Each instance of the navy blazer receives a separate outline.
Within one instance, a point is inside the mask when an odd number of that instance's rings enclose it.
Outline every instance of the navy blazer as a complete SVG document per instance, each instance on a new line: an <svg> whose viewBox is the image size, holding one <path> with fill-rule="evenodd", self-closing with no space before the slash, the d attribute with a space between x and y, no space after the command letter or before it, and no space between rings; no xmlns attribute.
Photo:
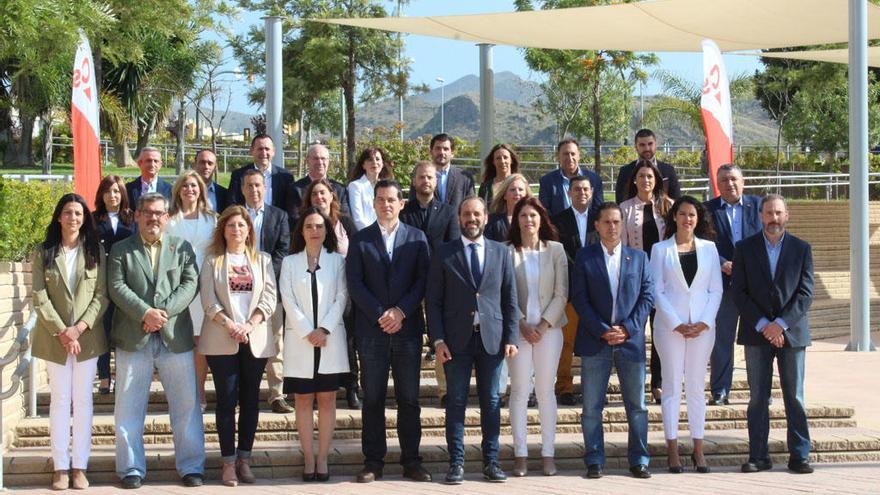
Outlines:
<svg viewBox="0 0 880 495"><path fill-rule="evenodd" d="M260 235L261 246L261 251L265 252L271 256L274 273L277 281L280 276L280 272L283 258L290 254L290 248L291 238L287 215L283 210L270 205L264 205L263 219Z"/></svg>
<svg viewBox="0 0 880 495"><path fill-rule="evenodd" d="M137 178L125 184L129 202L129 207L136 212L138 199L141 195L142 185L142 177L137 177ZM160 177L157 177L156 192L161 193L170 203L172 192L172 185Z"/></svg>
<svg viewBox="0 0 880 495"><path fill-rule="evenodd" d="M378 319L386 310L397 307L404 313L405 318L399 336L421 340L425 325L421 304L424 297L430 260L427 239L422 231L402 222L398 223L392 256L390 260L378 223L374 222L351 237L346 258L346 274L348 290L354 309L355 335L359 337L382 337L386 335L378 323Z"/></svg>
<svg viewBox="0 0 880 495"><path fill-rule="evenodd" d="M571 301L573 273L575 260L579 250L584 247L581 242L580 236L575 217L573 208L570 207L553 217L550 222L557 228L559 235L559 240L562 244L567 255L569 278L569 299ZM595 221L598 217L598 207L591 205L588 209L587 228L586 241L587 245L593 244L599 242L598 235L595 230Z"/></svg>
<svg viewBox="0 0 880 495"><path fill-rule="evenodd" d="M719 197L703 202L714 223L716 234L715 244L722 264L728 261L733 261L735 248L732 238L732 230L723 204L724 200ZM760 198L756 196L742 195L742 240L761 232L763 227L760 217ZM722 272L722 281L725 291L730 287L730 277Z"/></svg>
<svg viewBox="0 0 880 495"><path fill-rule="evenodd" d="M426 226L420 225L418 214L420 207L418 200L413 197L409 199L399 215L400 221L423 231L426 236L431 252L444 243L460 238L460 227L457 214L451 206L441 202L436 198L430 203Z"/></svg>
<svg viewBox="0 0 880 495"><path fill-rule="evenodd" d="M675 200L681 196L680 184L674 167L664 162L658 160L656 164L662 176L664 190L670 199ZM616 182L615 189L615 201L620 204L627 199L626 195L632 176L634 170L638 163L638 159L620 168Z"/></svg>
<svg viewBox="0 0 880 495"><path fill-rule="evenodd" d="M108 256L113 245L117 242L129 237L137 231L137 225L132 218L132 224L126 225L120 220L117 225L117 229L114 234L110 219L107 218L96 222L96 227L99 237L101 243L104 248L104 252Z"/></svg>
<svg viewBox="0 0 880 495"><path fill-rule="evenodd" d="M608 344L600 337L614 325L622 325L631 336L618 347L626 358L635 362L645 362L645 324L653 305L653 282L648 264L648 257L643 251L622 246L620 279L617 297L617 317L612 320L612 309L613 303L608 275L605 263L602 243L597 243L583 248L578 252L573 273L571 302L579 316L574 352L580 356L591 356L600 353Z"/></svg>
<svg viewBox="0 0 880 495"><path fill-rule="evenodd" d="M548 212L551 217L556 215L569 207L567 203L567 195L563 183L563 178L561 170L557 168L541 177L539 181L539 199ZM580 174L589 178L593 191L593 196L592 205L597 206L603 204L603 186L601 178L594 172L590 171L583 167L580 167Z"/></svg>
<svg viewBox="0 0 880 495"><path fill-rule="evenodd" d="M484 236L491 240L502 243L507 242L508 233L510 228L510 224L508 218L507 213L491 213L488 218L484 231Z"/></svg>
<svg viewBox="0 0 880 495"><path fill-rule="evenodd" d="M474 182L470 173L462 170L450 164L447 180L446 188L445 203L452 206L457 215L459 205L465 197L474 196ZM416 194L412 184L407 198L415 198ZM440 195L439 189L440 185L439 176L435 193L435 197L439 199Z"/></svg>
<svg viewBox="0 0 880 495"><path fill-rule="evenodd" d="M771 345L755 328L762 317L771 321L781 317L789 327L785 332L785 346L792 347L810 346L811 340L808 322L808 310L812 302L814 281L811 245L786 231L784 236L775 276L771 275L769 260L762 231L737 243L734 259L731 287L735 303L740 312L740 321L737 343L743 345Z"/></svg>
<svg viewBox="0 0 880 495"><path fill-rule="evenodd" d="M213 182L216 203L215 207L215 211L218 215L222 213L227 207L233 204L231 195L228 189L215 182Z"/></svg>
<svg viewBox="0 0 880 495"><path fill-rule="evenodd" d="M272 165L271 183L272 191L272 198L271 205L281 209L285 209L288 191L293 180L292 174L284 168ZM234 204L245 205L245 200L241 189L245 171L257 169L254 163L235 169L231 174L229 189Z"/></svg>
<svg viewBox="0 0 880 495"><path fill-rule="evenodd" d="M461 238L440 246L434 253L428 277L431 282L428 286L426 294L426 310L431 343L442 338L454 357L457 353L468 352L473 332L474 311L480 311L480 338L487 353L494 355L504 351L504 345L517 345L519 331L518 322L520 317L513 264L508 247L484 237L485 253L483 272L480 287L475 287Z"/></svg>

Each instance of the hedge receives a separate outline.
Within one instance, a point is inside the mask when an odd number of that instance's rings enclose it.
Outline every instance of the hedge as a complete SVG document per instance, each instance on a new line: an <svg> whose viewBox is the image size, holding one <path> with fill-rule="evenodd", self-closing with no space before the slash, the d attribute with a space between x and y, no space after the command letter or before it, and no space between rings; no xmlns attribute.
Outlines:
<svg viewBox="0 0 880 495"><path fill-rule="evenodd" d="M0 260L11 261L21 261L28 257L36 245L44 239L46 229L58 200L64 194L72 191L73 183L68 183L33 181L28 183L0 178Z"/></svg>

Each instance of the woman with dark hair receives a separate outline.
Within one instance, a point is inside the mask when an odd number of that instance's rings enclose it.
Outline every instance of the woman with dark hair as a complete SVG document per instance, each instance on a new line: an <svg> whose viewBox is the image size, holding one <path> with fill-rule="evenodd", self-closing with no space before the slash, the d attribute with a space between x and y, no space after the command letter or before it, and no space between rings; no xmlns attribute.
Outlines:
<svg viewBox="0 0 880 495"><path fill-rule="evenodd" d="M568 267L566 254L547 212L537 198L529 197L519 200L513 211L513 222L508 236L516 280L519 309L522 316L519 322L520 333L517 355L509 359L511 390L509 405L515 457L513 476L525 476L527 472L527 405L533 377L541 426L543 473L548 476L556 474L554 455L557 409L554 384L563 342L562 327L567 321L565 309L568 298Z"/></svg>
<svg viewBox="0 0 880 495"><path fill-rule="evenodd" d="M336 238L328 217L316 206L303 211L293 231L292 254L284 258L279 281L279 287L285 312L284 343L284 392L295 394L296 425L304 457L303 481L329 481L328 458L335 425L336 407L336 393L349 370L343 314L348 298L345 274L345 260L337 251ZM313 441L313 407L316 400L318 407L318 448L315 456Z"/></svg>
<svg viewBox="0 0 880 495"><path fill-rule="evenodd" d="M720 305L723 290L719 257L714 241L715 235L711 220L702 204L691 196L683 196L674 203L668 214L666 232L667 239L654 245L650 259L650 266L653 279L656 316L653 326L653 345L657 349L662 363L663 385L661 405L667 449L669 471L676 474L683 471L677 443L682 382L685 388L688 422L693 445L692 460L697 471L703 473L710 472L704 457L703 447L705 408L704 389L708 363L714 346L716 314Z"/></svg>
<svg viewBox="0 0 880 495"><path fill-rule="evenodd" d="M653 245L663 239L666 215L672 203L663 188L663 180L658 168L649 160L640 160L633 171L626 193L627 200L620 204L622 215L621 241L623 245L642 250L650 257ZM651 377L651 394L658 405L662 391L661 366L662 362L652 345L650 365ZM651 319L653 326L653 315Z"/></svg>
<svg viewBox="0 0 880 495"><path fill-rule="evenodd" d="M130 236L135 232L136 227L134 223L133 212L130 207L127 193L123 179L117 175L106 175L99 184L95 200L95 210L93 216L99 238L105 254L108 255L114 243ZM104 395L109 394L111 383L110 352L108 347L108 351L100 356L97 363L99 382L99 394ZM115 305L108 297L108 306L103 316L103 330L109 342L112 319Z"/></svg>
<svg viewBox="0 0 880 495"><path fill-rule="evenodd" d="M238 204L226 208L218 220L200 272L200 298L205 310L197 350L205 358L212 373L217 395L216 422L222 461L221 479L225 486L236 486L238 482L255 483L255 478L249 466L259 416L259 401L260 383L268 358L277 355L280 349L280 336L273 333L269 323L276 308L277 294L271 255L256 250L256 235L252 221L246 209ZM236 407L238 407L238 444L236 449Z"/></svg>
<svg viewBox="0 0 880 495"><path fill-rule="evenodd" d="M502 182L499 190L492 201L489 210L490 212L484 234L487 238L500 242L505 242L513 217L513 211L517 203L523 198L532 196L527 179L519 173L512 173Z"/></svg>
<svg viewBox="0 0 880 495"><path fill-rule="evenodd" d="M510 145L501 143L494 146L483 161L484 169L478 195L484 199L489 205L495 196L501 189L502 183L510 174L519 173L519 158Z"/></svg>
<svg viewBox="0 0 880 495"><path fill-rule="evenodd" d="M319 208L328 219L336 236L337 252L344 257L347 253L349 238L358 230L350 217L342 211L340 203L332 185L327 179L320 179L313 182L305 189L299 215L300 218L304 211L313 207Z"/></svg>
<svg viewBox="0 0 880 495"><path fill-rule="evenodd" d="M92 216L84 199L76 194L69 193L60 198L47 228L45 240L38 246L32 258L33 302L37 318L32 341L32 355L46 361L50 390L50 436L54 469L52 490L85 489L89 484L85 474L90 454L93 410L92 387L99 356L107 352L107 338L104 331L96 327L107 307L106 284L106 260ZM71 449L71 416L73 421Z"/></svg>
<svg viewBox="0 0 880 495"><path fill-rule="evenodd" d="M361 152L355 166L349 176L349 183L347 187L351 216L358 231L376 221L376 216L373 208L374 188L377 180L393 178L393 164L388 161L386 153L379 147L369 147Z"/></svg>

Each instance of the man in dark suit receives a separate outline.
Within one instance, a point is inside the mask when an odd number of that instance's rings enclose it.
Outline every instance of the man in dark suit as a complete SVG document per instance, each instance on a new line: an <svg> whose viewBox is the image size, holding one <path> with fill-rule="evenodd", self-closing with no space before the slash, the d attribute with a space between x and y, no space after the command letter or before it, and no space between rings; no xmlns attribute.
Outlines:
<svg viewBox="0 0 880 495"><path fill-rule="evenodd" d="M577 252L585 246L598 242L598 236L595 232L595 222L597 215L597 209L592 202L592 185L586 176L575 176L570 180L569 195L571 206L553 217L551 221L557 229L568 259L569 280L571 285L574 262ZM572 363L574 344L578 326L577 314L569 299L566 309L567 322L563 327L563 345L558 365L555 392L561 405L572 406L578 402L574 390L572 372Z"/></svg>
<svg viewBox="0 0 880 495"><path fill-rule="evenodd" d="M711 365L711 377L710 381L711 395L709 405L729 405L728 394L731 388L734 363L734 346L740 314L736 306L730 284L735 248L737 243L760 232L762 228L759 211L760 198L743 194L744 180L741 169L737 165L727 164L720 166L716 177L721 196L703 203L714 223L716 235L715 243L721 263L722 279L724 290L720 307L716 317L716 337L710 361Z"/></svg>
<svg viewBox="0 0 880 495"><path fill-rule="evenodd" d="M653 284L646 254L642 251L623 246L621 242L622 214L616 203L610 202L599 207L599 217L595 223L601 242L581 249L577 255L572 277L572 302L579 317L579 324L575 344L575 353L582 357L581 372L583 399L582 428L585 445L585 460L588 478L601 478L605 459L602 415L606 399L606 392L613 362L619 380L628 423L628 458L631 474L638 478L650 478L647 439L648 421L645 400L645 323L653 305Z"/></svg>
<svg viewBox="0 0 880 495"><path fill-rule="evenodd" d="M225 208L231 204L231 195L227 189L215 182L214 177L217 161L216 155L212 150L206 149L202 149L197 152L193 166L193 170L200 175L205 183L207 190L206 198L210 209L219 214L222 213Z"/></svg>
<svg viewBox="0 0 880 495"><path fill-rule="evenodd" d="M737 245L733 263L730 288L742 318L736 343L744 345L750 396L747 414L749 438L749 460L741 466L744 473L772 469L768 446L769 426L769 400L773 373L773 360L777 361L787 424L788 470L805 475L814 471L808 462L811 445L804 403L803 386L806 348L811 342L807 313L812 302L814 279L811 248L809 244L784 230L789 215L784 199L778 195L772 194L763 198L760 207L762 232L747 238Z"/></svg>
<svg viewBox="0 0 880 495"><path fill-rule="evenodd" d="M256 236L256 246L259 251L265 252L271 256L276 279L280 276L281 265L284 257L289 254L291 237L286 213L281 209L265 203L265 187L264 176L259 170L251 169L243 172L241 193L245 201L245 206L253 222ZM269 359L266 368L266 372L269 388L268 403L274 413L293 413L293 408L287 404L283 391L283 370L281 358L283 354L283 349L278 355ZM279 309L272 315L271 329L280 334L283 323L283 312Z"/></svg>
<svg viewBox="0 0 880 495"><path fill-rule="evenodd" d="M429 147L432 162L435 164L437 173L437 184L435 190L435 196L443 203L450 205L456 211L463 198L474 195L474 182L471 175L452 165L452 160L454 156L455 146L453 138L445 133L441 133L432 137ZM409 195L410 199L415 196L415 189L411 187Z"/></svg>
<svg viewBox="0 0 880 495"><path fill-rule="evenodd" d="M592 205L597 206L603 202L603 186L602 181L598 174L579 166L580 153L578 141L572 139L567 139L560 142L556 149L559 168L548 173L541 177L539 181L539 199L552 217L558 214L571 206L569 195L570 179L578 175L587 177L590 181L593 192Z"/></svg>
<svg viewBox="0 0 880 495"><path fill-rule="evenodd" d="M446 436L451 465L444 481L449 484L460 484L463 480L464 446L464 419L472 371L476 368L476 379L480 408L484 478L493 482L503 482L507 478L498 463L500 420L500 401L498 386L502 359L516 355L519 315L512 259L506 246L484 238L483 231L486 221L486 205L480 197L472 196L463 200L459 207L459 219L462 237L439 247L433 254L426 297L430 339L436 350L437 359L445 366L448 390L446 410Z"/></svg>
<svg viewBox="0 0 880 495"><path fill-rule="evenodd" d="M139 177L127 183L126 188L130 207L135 208L141 195L153 192L159 193L170 201L172 192L172 185L158 176L163 164L160 151L152 147L143 147L138 156L137 163L141 173Z"/></svg>
<svg viewBox="0 0 880 495"><path fill-rule="evenodd" d="M650 161L656 165L662 175L663 187L670 199L675 200L681 196L679 181L675 170L672 165L656 160L655 156L657 145L655 134L649 129L640 129L635 135L635 148L640 158L620 168L615 187L615 201L620 203L626 200L626 191L633 178L632 174L640 160Z"/></svg>
<svg viewBox="0 0 880 495"><path fill-rule="evenodd" d="M329 150L322 144L316 143L309 146L306 153L307 175L292 183L287 195L285 208L292 228L298 218L298 212L303 200L305 189L315 180L327 179L332 185L340 205L341 211L346 213L350 210L346 186L328 177L330 158Z"/></svg>
<svg viewBox="0 0 880 495"><path fill-rule="evenodd" d="M417 481L431 481L431 476L422 466L419 451L421 435L419 392L421 353L425 324L421 308L429 262L429 248L424 233L418 229L400 222L398 217L403 204L400 186L396 181L385 179L376 182L374 204L377 221L352 236L346 259L346 272L349 294L354 307L355 332L361 363L361 379L363 390L362 450L365 458L364 467L357 476L357 482L370 482L382 477L387 447L385 421L385 405L389 368L393 376L397 413L397 431L401 449L400 462L404 469L404 477Z"/></svg>
<svg viewBox="0 0 880 495"><path fill-rule="evenodd" d="M264 201L268 204L281 209L285 209L287 192L293 182L293 175L282 167L272 165L272 161L275 155L275 146L271 137L265 134L255 135L251 143L250 152L254 163L238 168L232 172L229 187L234 204L245 205L245 199L242 192L244 174L249 170L257 170L261 172L264 178L265 188Z"/></svg>

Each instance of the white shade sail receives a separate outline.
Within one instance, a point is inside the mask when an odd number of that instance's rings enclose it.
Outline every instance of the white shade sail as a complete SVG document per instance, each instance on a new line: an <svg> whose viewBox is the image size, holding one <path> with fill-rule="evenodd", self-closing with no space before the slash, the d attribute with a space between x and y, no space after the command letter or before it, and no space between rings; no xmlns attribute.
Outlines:
<svg viewBox="0 0 880 495"><path fill-rule="evenodd" d="M776 52L756 54L755 55L769 58L790 59L848 64L849 62L849 53L848 49L834 49L830 50L803 51L791 52ZM880 67L880 46L872 46L867 48L867 56L868 66L873 67Z"/></svg>

